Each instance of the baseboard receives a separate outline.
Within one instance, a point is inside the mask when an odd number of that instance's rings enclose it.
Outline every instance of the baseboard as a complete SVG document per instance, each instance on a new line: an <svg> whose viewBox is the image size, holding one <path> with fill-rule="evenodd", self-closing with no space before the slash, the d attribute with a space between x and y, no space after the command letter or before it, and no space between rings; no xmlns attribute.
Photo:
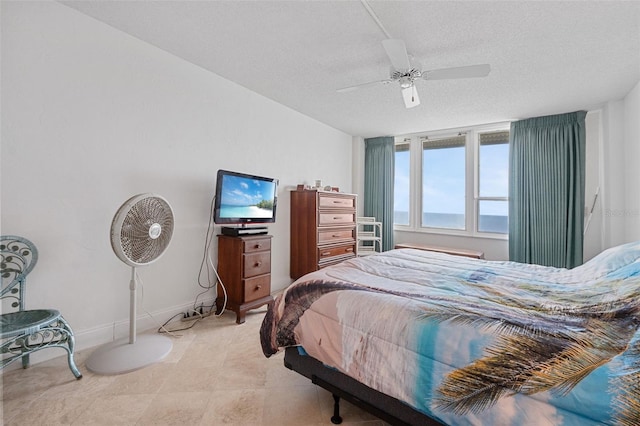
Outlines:
<svg viewBox="0 0 640 426"><path fill-rule="evenodd" d="M128 337L130 324L128 319L126 319L85 330L78 330L74 329L75 343L75 352L89 350L100 345L106 344L118 339ZM146 313L142 313L138 312L138 317L136 323L136 328L138 333L144 332L153 329L157 329L170 318L193 309L193 302L183 304L157 311ZM30 362L32 365L62 356L66 356L66 351L60 348L52 348L38 351L30 355ZM201 299L197 305L211 306L215 303L215 298ZM4 369L10 370L21 368L21 363L18 359ZM181 320L177 316L176 321Z"/></svg>

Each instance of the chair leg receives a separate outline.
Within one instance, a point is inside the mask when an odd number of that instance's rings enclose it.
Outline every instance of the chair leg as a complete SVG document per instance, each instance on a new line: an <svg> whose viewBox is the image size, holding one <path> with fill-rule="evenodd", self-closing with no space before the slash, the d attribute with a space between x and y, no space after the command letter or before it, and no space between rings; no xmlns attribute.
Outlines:
<svg viewBox="0 0 640 426"><path fill-rule="evenodd" d="M82 375L75 363L74 357L75 341L74 335L72 329L63 317L60 317L59 320L67 334L67 342L68 350L66 347L68 354L68 363L69 367L76 378L77 379L81 379Z"/></svg>
<svg viewBox="0 0 640 426"><path fill-rule="evenodd" d="M68 361L69 367L76 378L77 379L81 379L82 375L75 363L73 353L69 351L68 356Z"/></svg>
<svg viewBox="0 0 640 426"><path fill-rule="evenodd" d="M28 354L22 356L22 365L23 369L27 369L30 365L30 355Z"/></svg>

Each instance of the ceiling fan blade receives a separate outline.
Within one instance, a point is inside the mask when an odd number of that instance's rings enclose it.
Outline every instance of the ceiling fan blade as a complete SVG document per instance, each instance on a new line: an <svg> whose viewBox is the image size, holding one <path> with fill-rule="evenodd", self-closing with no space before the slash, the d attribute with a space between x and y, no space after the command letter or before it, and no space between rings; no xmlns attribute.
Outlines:
<svg viewBox="0 0 640 426"><path fill-rule="evenodd" d="M477 65L458 67L448 68L426 71L422 71L422 78L426 80L458 79L463 78L469 78L486 77L490 71L490 64L481 64Z"/></svg>
<svg viewBox="0 0 640 426"><path fill-rule="evenodd" d="M358 89L376 85L381 84L387 84L393 81L394 80L388 79L384 80L381 80L372 82L364 83L352 86L342 88L335 90L339 93L341 93L353 91Z"/></svg>
<svg viewBox="0 0 640 426"><path fill-rule="evenodd" d="M411 108L416 106L420 104L420 102L415 84L411 86L406 88L401 88L403 98L406 108Z"/></svg>
<svg viewBox="0 0 640 426"><path fill-rule="evenodd" d="M403 40L399 39L386 39L381 42L388 56L393 67L397 70L402 71L410 69L410 63L405 44Z"/></svg>

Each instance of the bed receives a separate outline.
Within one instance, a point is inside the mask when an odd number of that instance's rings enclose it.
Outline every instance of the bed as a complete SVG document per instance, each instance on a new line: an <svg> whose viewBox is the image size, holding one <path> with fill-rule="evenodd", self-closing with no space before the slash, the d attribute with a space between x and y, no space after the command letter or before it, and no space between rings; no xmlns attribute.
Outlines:
<svg viewBox="0 0 640 426"><path fill-rule="evenodd" d="M337 401L333 422L339 423L338 402L342 396L393 424L500 425L639 425L640 420L640 241L608 249L581 266L569 270L503 261L489 261L412 249L401 249L353 259L306 275L287 288L267 311L260 330L263 353L268 357L285 349L285 364L332 392Z"/></svg>

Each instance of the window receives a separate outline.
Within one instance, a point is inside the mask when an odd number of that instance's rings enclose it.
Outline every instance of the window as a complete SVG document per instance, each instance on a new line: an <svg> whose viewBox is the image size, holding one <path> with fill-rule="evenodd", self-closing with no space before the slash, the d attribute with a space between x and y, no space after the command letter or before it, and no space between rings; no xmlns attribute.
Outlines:
<svg viewBox="0 0 640 426"><path fill-rule="evenodd" d="M509 132L504 130L499 132L479 133L479 173L478 182L479 188L477 200L478 204L478 232L508 233L508 152Z"/></svg>
<svg viewBox="0 0 640 426"><path fill-rule="evenodd" d="M403 142L395 145L394 185L394 224L399 225L409 225L410 173L410 142Z"/></svg>
<svg viewBox="0 0 640 426"><path fill-rule="evenodd" d="M396 143L395 164L394 224L409 230L464 235L503 236L508 233L508 172L509 131L496 126L470 129L461 132L435 133L400 137Z"/></svg>
<svg viewBox="0 0 640 426"><path fill-rule="evenodd" d="M465 203L466 159L465 152L466 138L463 134L454 137L432 140L422 138L422 201L421 226L426 227L458 229L465 229Z"/></svg>

